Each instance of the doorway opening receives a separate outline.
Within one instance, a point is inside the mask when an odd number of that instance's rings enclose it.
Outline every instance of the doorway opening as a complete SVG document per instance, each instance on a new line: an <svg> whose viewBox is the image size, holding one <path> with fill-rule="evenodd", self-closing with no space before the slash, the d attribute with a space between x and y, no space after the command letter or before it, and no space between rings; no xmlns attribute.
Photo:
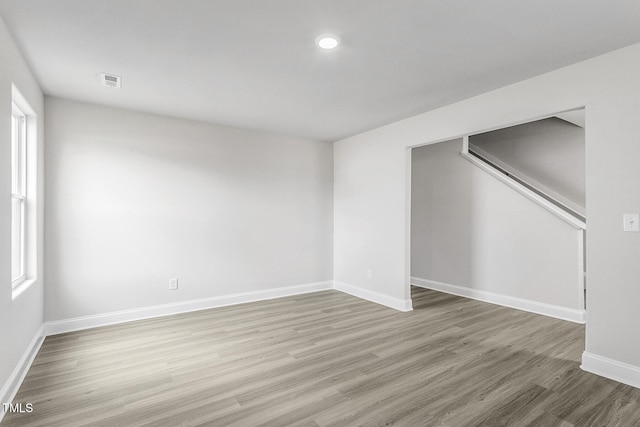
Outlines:
<svg viewBox="0 0 640 427"><path fill-rule="evenodd" d="M509 306L581 323L585 321L586 281L585 277L586 225L584 108L517 125L414 148L411 154L411 284L419 286Z"/></svg>

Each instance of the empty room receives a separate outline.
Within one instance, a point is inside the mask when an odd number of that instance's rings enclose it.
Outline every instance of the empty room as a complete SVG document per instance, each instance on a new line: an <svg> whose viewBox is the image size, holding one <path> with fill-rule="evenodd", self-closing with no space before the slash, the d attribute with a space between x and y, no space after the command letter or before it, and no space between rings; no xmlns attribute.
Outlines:
<svg viewBox="0 0 640 427"><path fill-rule="evenodd" d="M640 27L640 2L633 0L447 2L431 0L296 0L0 0L0 426L637 426L640 421Z"/></svg>

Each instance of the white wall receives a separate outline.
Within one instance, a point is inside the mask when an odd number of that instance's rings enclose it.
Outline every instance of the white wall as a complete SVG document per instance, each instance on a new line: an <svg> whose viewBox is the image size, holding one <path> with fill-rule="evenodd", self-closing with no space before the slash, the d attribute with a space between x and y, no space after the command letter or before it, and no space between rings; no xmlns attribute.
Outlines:
<svg viewBox="0 0 640 427"><path fill-rule="evenodd" d="M587 352L612 361L609 367L622 362L627 372L640 373L640 341L636 339L640 324L640 261L640 233L623 233L622 228L622 213L640 212L640 166L640 145L637 140L640 132L640 43L614 52L499 89L470 99L337 142L335 147L334 250L335 279L394 296L406 296L409 288L408 254L409 238L409 175L408 147L445 140L533 120L553 113L586 106L586 197L588 224L587 247L588 295ZM368 280L364 273L369 266L375 266L377 280Z"/></svg>
<svg viewBox="0 0 640 427"><path fill-rule="evenodd" d="M469 144L480 149L491 156L490 160L497 160L508 170L544 192L553 196L584 214L585 210L585 137L583 128L557 118L550 118L521 125L469 137Z"/></svg>
<svg viewBox="0 0 640 427"><path fill-rule="evenodd" d="M47 128L46 190L49 201L46 212L47 285L45 303L45 319L51 321L191 300L332 280L332 144L281 135L230 128L46 97ZM179 291L168 291L169 278L179 277Z"/></svg>
<svg viewBox="0 0 640 427"><path fill-rule="evenodd" d="M412 154L411 275L420 279L521 299L534 306L538 303L549 304L570 312L583 309L581 296L582 286L578 276L582 265L578 248L582 238L579 231L542 207L460 156L463 141L459 139L415 148Z"/></svg>
<svg viewBox="0 0 640 427"><path fill-rule="evenodd" d="M410 154L403 146L386 142L384 133L378 138L369 138L364 134L334 144L334 281L372 292L383 294L394 300L409 300L410 296L408 287L409 269L409 250L408 242L410 200L407 196L407 184L410 180L408 173ZM368 278L368 270L372 270L372 275Z"/></svg>
<svg viewBox="0 0 640 427"><path fill-rule="evenodd" d="M0 117L0 172L0 258L0 400L5 403L10 396L5 395L14 384L7 384L12 372L18 367L21 357L29 350L31 342L38 333L43 321L43 210L44 206L43 187L43 97L38 85L7 30L0 18ZM10 244L11 226L11 117L12 83L14 83L36 114L38 134L37 141L38 158L37 165L37 211L36 215L37 235L37 280L14 300L12 296L11 281Z"/></svg>

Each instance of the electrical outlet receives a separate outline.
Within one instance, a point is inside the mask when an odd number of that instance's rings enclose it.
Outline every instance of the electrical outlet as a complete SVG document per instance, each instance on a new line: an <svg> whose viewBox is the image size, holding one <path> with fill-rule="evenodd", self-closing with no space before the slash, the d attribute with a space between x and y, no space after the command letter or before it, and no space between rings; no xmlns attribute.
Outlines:
<svg viewBox="0 0 640 427"><path fill-rule="evenodd" d="M169 281L169 290L177 290L178 288L178 279L176 278L171 278Z"/></svg>
<svg viewBox="0 0 640 427"><path fill-rule="evenodd" d="M372 279L373 275L373 271L372 269L368 269L367 272L367 277L368 279Z"/></svg>

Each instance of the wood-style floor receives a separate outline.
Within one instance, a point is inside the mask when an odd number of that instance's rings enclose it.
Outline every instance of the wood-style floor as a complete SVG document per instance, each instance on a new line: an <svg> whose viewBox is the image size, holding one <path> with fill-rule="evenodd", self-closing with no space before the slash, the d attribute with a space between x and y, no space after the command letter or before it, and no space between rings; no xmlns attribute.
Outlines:
<svg viewBox="0 0 640 427"><path fill-rule="evenodd" d="M579 364L584 345L584 327L575 324L424 289L413 288L414 312L403 313L335 291L329 291L197 312L47 337L14 402L33 403L33 413L7 414L2 426L169 426L192 425L231 426L390 426L640 426L640 390L581 371Z"/></svg>

